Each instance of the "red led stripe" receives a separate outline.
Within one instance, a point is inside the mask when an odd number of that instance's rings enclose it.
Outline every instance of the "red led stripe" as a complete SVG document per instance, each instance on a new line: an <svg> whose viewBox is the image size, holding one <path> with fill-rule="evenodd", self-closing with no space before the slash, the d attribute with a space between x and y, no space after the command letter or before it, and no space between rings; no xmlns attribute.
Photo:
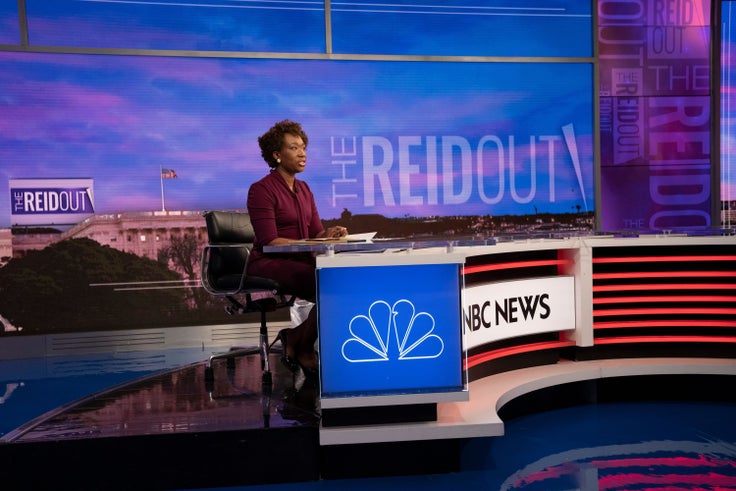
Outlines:
<svg viewBox="0 0 736 491"><path fill-rule="evenodd" d="M657 290L685 290L726 289L736 289L736 283L710 283L706 284L692 283L668 284L632 284L610 285L594 285L592 291L596 292L625 291L630 290L644 290L648 291Z"/></svg>
<svg viewBox="0 0 736 491"><path fill-rule="evenodd" d="M736 296L731 296L713 295L709 296L697 295L690 296L684 295L678 295L674 296L626 296L611 298L593 298L593 304L606 304L631 303L666 302L736 302Z"/></svg>
<svg viewBox="0 0 736 491"><path fill-rule="evenodd" d="M673 308L652 308L630 309L596 310L593 313L594 316L610 316L633 315L690 314L713 314L736 315L736 308Z"/></svg>
<svg viewBox="0 0 736 491"><path fill-rule="evenodd" d="M720 255L714 256L694 255L692 256L641 256L631 257L593 258L592 262L595 264L614 263L626 263L649 262L667 262L720 261L736 261L736 255Z"/></svg>
<svg viewBox="0 0 736 491"><path fill-rule="evenodd" d="M523 268L546 266L572 265L574 261L567 259L556 259L554 260L517 261L499 264L478 265L472 266L465 266L464 271L465 275L481 272Z"/></svg>
<svg viewBox="0 0 736 491"><path fill-rule="evenodd" d="M549 341L547 342L534 343L498 349L482 353L469 357L466 361L466 370L473 367L492 360L514 355L564 347L574 346L574 341Z"/></svg>
<svg viewBox="0 0 736 491"><path fill-rule="evenodd" d="M596 339L594 344L618 344L641 343L658 343L665 342L688 343L692 342L703 343L736 343L736 337L716 336L641 336L637 337L609 337Z"/></svg>
<svg viewBox="0 0 736 491"><path fill-rule="evenodd" d="M594 280L599 279L624 279L652 278L707 277L736 277L736 271L683 271L671 272L635 272L613 273L594 273L592 276Z"/></svg>
<svg viewBox="0 0 736 491"><path fill-rule="evenodd" d="M686 320L681 319L677 320L654 320L599 322L593 322L593 329L635 328L662 327L696 327L700 328L707 327L736 327L736 320L732 321L724 320L711 320L705 321L701 319L694 319Z"/></svg>

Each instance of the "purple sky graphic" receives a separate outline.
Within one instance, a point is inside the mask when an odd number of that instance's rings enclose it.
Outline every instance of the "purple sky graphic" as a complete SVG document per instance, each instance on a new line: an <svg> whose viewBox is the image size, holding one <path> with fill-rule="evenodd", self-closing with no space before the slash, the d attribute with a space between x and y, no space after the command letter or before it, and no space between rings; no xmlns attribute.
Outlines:
<svg viewBox="0 0 736 491"><path fill-rule="evenodd" d="M570 212L584 194L592 205L591 68L581 64L465 64L377 62L349 62L211 59L0 53L3 117L0 121L0 157L4 178L94 178L97 213L161 209L159 167L174 168L180 179L164 181L167 209L195 209L237 208L243 205L248 186L268 171L257 146L257 137L279 119L290 118L301 122L310 136L309 167L303 175L320 198L319 207L324 218L335 217L346 207L354 213L379 213L402 217L408 210L398 207L364 206L365 199L337 202L331 199L333 181L341 176L331 157L331 138L379 136L392 141L394 160L399 161L399 137L418 137L425 143L428 137L460 136L469 142L474 162L481 152L473 148L484 136L495 135L503 144L504 159L509 162L513 137L519 194L526 195L533 179L528 146L536 146L536 170L532 171L543 203L549 147L538 140L546 134L560 138L563 125L574 124L582 167L583 191L560 139L555 158L556 202L538 207ZM474 194L452 211L430 203L408 212L424 214L497 214L518 212L514 202L502 201L491 208ZM412 165L420 166L427 153L422 143L410 157ZM395 194L400 186L399 162L394 162L390 176ZM414 175L413 194L428 195L421 187L424 177ZM466 171L455 159L452 171L443 170L446 177ZM498 194L499 184L488 183L488 194ZM490 179L497 164L486 164L486 177ZM499 153L496 147L486 147L491 161ZM353 190L362 191L360 181ZM7 226L6 211L1 220Z"/></svg>
<svg viewBox="0 0 736 491"><path fill-rule="evenodd" d="M378 213L390 216L418 215L515 214L593 210L592 63L505 63L314 60L222 57L205 58L28 53L0 51L0 175L5 182L22 178L93 178L96 213L160 210L162 206L160 168L173 168L180 178L163 181L167 209L193 210L242 208L249 185L267 172L256 139L277 120L288 118L300 121L310 136L308 169L302 176L314 190L323 219L336 217L346 208L355 213ZM283 2L284 9L275 9L272 2L215 2L208 9L180 2L107 2L67 0L36 0L27 4L30 43L36 45L324 53L324 15L321 2ZM515 2L513 15L499 15L499 6L478 0L427 8L421 1L377 12L370 2L332 3L335 48L354 52L462 54L469 44L489 47L486 53L511 56L518 47L547 55L590 56L590 7L571 0ZM354 33L339 32L339 23L360 18L404 23L405 28L392 39L385 32L375 39L365 34L371 23L352 23ZM331 152L334 140L354 139L359 145L352 166L340 167ZM452 26L456 41L443 53L428 33L438 19ZM1 43L18 43L15 4L0 6L0 25L16 27L0 35ZM378 136L391 144L389 156L376 153L374 162L366 162L364 141ZM0 187L0 228L11 225L8 184ZM514 25L532 18L538 29L501 33L488 27ZM454 148L443 154L442 142L458 137L467 142L467 149ZM364 171L388 164L384 182ZM563 126L574 132L574 149L564 140ZM375 179L373 195L368 196L368 179ZM354 197L336 197L342 191Z"/></svg>

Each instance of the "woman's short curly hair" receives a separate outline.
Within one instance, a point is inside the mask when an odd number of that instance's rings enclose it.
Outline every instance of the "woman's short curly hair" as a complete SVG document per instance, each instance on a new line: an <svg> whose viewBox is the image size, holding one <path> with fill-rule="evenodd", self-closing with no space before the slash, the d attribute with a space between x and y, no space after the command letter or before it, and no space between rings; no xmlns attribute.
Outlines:
<svg viewBox="0 0 736 491"><path fill-rule="evenodd" d="M299 123L286 119L275 124L265 133L257 139L261 150L262 157L271 168L279 166L272 154L282 149L285 134L289 134L301 137L306 148L308 144L308 138L306 134Z"/></svg>

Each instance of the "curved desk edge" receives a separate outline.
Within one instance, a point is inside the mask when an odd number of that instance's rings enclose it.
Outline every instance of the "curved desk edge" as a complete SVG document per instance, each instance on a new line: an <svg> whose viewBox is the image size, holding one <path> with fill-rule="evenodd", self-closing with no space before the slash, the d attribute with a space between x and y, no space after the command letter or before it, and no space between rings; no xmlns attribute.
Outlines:
<svg viewBox="0 0 736 491"><path fill-rule="evenodd" d="M507 403L518 397L541 389L569 383L613 377L652 375L736 375L736 363L731 359L691 358L631 358L574 362L563 361L554 365L541 365L497 374L469 383L470 401L437 403L438 417L436 422L358 426L358 427L320 428L320 445L356 444L502 436L504 432L504 424L497 412Z"/></svg>

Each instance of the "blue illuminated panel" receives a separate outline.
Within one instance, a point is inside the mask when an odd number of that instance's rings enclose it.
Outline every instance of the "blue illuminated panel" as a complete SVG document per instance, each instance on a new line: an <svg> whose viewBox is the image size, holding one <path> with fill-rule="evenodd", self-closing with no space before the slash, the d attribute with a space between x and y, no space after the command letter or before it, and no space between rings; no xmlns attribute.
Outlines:
<svg viewBox="0 0 736 491"><path fill-rule="evenodd" d="M324 268L318 270L319 297L318 301L321 378L322 398L337 397L463 391L459 264L416 265Z"/></svg>
<svg viewBox="0 0 736 491"><path fill-rule="evenodd" d="M334 51L338 53L348 53L400 55L495 56L592 56L591 26L591 3L577 0L463 0L436 2L417 0L379 3L372 0L353 0L349 2L332 1L330 5Z"/></svg>

